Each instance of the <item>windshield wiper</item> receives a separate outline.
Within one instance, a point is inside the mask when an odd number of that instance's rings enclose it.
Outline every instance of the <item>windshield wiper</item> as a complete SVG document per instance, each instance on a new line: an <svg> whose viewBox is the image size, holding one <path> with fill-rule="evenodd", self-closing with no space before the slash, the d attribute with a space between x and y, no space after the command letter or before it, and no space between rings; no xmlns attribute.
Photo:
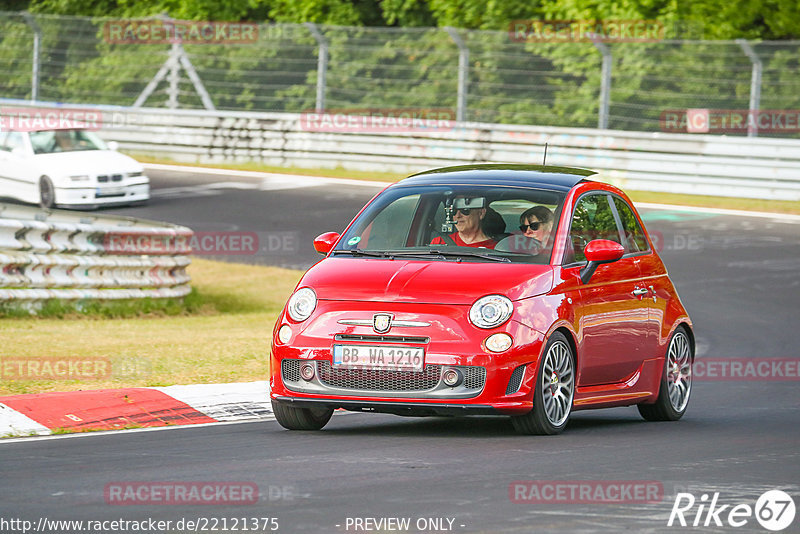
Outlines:
<svg viewBox="0 0 800 534"><path fill-rule="evenodd" d="M333 250L334 254L342 253L346 253L355 256L364 256L386 258L390 258L395 254L387 251L375 251L355 249L346 249L344 250Z"/></svg>
<svg viewBox="0 0 800 534"><path fill-rule="evenodd" d="M437 255L445 257L464 257L462 256L476 257L493 261L508 262L512 262L509 258L478 251L461 249L457 251L455 250L432 248L425 251L395 251L390 254L398 256L416 256Z"/></svg>

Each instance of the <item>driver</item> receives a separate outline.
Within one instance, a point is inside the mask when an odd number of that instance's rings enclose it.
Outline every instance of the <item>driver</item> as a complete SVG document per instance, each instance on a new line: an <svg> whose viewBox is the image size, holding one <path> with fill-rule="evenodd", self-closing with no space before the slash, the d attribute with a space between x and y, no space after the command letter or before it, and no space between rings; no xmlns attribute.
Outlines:
<svg viewBox="0 0 800 534"><path fill-rule="evenodd" d="M70 151L76 148L74 144L73 140L69 131L61 130L57 130L54 134L55 148L62 152Z"/></svg>
<svg viewBox="0 0 800 534"><path fill-rule="evenodd" d="M484 199L466 199L466 197L456 197L453 218L456 231L445 236L441 237L435 237L431 242L432 245L452 245L474 247L494 248L498 242L485 234L482 228L482 221L486 215L487 211L485 207L475 208L460 207L470 205L469 200L479 200L480 205L484 204Z"/></svg>

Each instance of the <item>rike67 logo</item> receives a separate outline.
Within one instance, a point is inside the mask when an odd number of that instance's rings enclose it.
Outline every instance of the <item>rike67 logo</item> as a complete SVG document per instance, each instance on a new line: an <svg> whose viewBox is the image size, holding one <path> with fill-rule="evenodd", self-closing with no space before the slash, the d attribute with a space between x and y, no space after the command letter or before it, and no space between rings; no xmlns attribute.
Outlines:
<svg viewBox="0 0 800 534"><path fill-rule="evenodd" d="M771 490L765 492L758 498L753 506L747 503L719 504L719 492L715 492L710 498L708 494L702 494L698 500L692 493L679 492L677 495L667 523L668 527L678 526L685 527L720 527L727 526L737 528L748 525L748 530L754 527L752 522L753 518L765 529L775 532L783 531L793 524L796 511L794 500L786 492L779 490Z"/></svg>

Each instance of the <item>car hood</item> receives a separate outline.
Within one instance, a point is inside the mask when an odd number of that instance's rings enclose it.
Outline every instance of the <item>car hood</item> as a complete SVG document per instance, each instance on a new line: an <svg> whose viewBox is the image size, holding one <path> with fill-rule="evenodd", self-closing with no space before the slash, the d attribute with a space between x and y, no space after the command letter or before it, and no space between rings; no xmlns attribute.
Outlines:
<svg viewBox="0 0 800 534"><path fill-rule="evenodd" d="M126 173L143 171L143 166L135 160L121 153L110 150L89 150L35 155L34 159L37 163L47 168L49 174L55 175L60 174L70 175L83 174L95 175L100 174L107 174L113 172L121 172Z"/></svg>
<svg viewBox="0 0 800 534"><path fill-rule="evenodd" d="M329 257L316 264L305 274L298 287L312 287L319 299L394 302L409 302L471 305L479 297L489 294L504 294L513 301L545 293L552 289L552 268L546 265L470 262L373 259Z"/></svg>

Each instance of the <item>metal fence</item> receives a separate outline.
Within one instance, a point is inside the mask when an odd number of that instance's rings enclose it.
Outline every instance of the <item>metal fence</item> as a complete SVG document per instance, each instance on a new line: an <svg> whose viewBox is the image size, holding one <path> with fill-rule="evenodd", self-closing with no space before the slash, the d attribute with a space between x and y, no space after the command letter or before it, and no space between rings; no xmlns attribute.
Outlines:
<svg viewBox="0 0 800 534"><path fill-rule="evenodd" d="M292 112L317 109L362 108L451 108L459 121L547 126L582 127L655 132L665 130L664 112L697 108L724 110L800 110L800 41L767 42L671 40L652 42L515 42L507 32L425 28L336 27L307 24L256 25L249 39L220 40L219 44L120 42L108 30L120 20L0 12L0 98L174 108ZM796 129L776 132L750 130L749 134L797 136Z"/></svg>

